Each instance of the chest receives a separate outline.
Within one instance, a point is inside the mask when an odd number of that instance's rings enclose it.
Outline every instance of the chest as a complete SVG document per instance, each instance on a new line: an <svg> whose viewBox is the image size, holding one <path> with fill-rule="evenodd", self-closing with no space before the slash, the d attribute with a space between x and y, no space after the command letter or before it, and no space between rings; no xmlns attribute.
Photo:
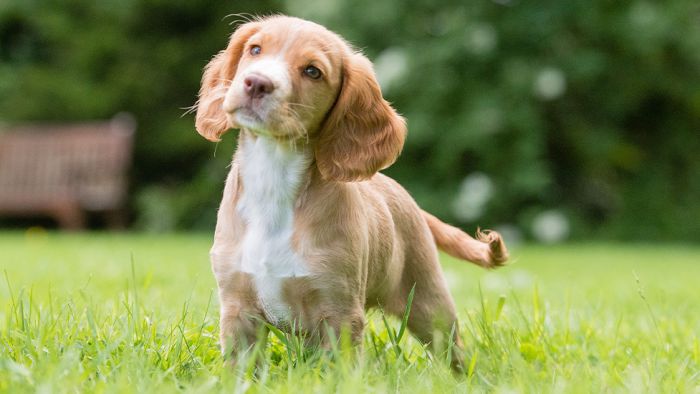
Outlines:
<svg viewBox="0 0 700 394"><path fill-rule="evenodd" d="M242 239L240 254L240 270L251 275L254 282L258 298L268 319L275 324L289 322L291 318L289 306L282 292L283 284L287 279L308 276L310 272L293 246L294 214L299 192L306 180L306 173L310 160L305 152L300 152L267 139L260 137L254 140L243 141L240 174L243 187L236 209L247 226Z"/></svg>

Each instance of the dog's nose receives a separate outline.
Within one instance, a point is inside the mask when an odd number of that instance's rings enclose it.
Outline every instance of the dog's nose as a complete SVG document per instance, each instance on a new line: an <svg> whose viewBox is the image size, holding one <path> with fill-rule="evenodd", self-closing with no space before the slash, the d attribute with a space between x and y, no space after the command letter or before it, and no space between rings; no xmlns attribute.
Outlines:
<svg viewBox="0 0 700 394"><path fill-rule="evenodd" d="M271 80L265 77L257 75L248 75L244 80L244 88L246 93L252 98L260 98L267 94L271 93L274 89L274 86Z"/></svg>

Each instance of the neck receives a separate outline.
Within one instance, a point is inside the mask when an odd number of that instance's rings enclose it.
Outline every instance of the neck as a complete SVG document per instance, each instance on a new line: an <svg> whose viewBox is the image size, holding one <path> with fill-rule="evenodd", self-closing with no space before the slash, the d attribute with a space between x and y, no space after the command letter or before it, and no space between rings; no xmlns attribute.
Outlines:
<svg viewBox="0 0 700 394"><path fill-rule="evenodd" d="M308 182L312 157L312 153L307 145L296 145L290 142L277 140L267 136L255 136L248 132L243 132L239 143L240 165L240 180L242 184L242 194L239 208L242 214L248 219L249 225L256 227L265 232L274 231L282 227L291 226L293 212L299 196Z"/></svg>

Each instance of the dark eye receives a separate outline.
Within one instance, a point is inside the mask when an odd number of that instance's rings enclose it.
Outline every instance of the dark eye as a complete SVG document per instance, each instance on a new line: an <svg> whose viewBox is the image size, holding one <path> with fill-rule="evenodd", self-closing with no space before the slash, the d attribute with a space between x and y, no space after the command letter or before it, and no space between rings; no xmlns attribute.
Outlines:
<svg viewBox="0 0 700 394"><path fill-rule="evenodd" d="M252 45L249 51L249 53L254 56L261 54L261 47L257 45Z"/></svg>
<svg viewBox="0 0 700 394"><path fill-rule="evenodd" d="M320 70L317 67L313 66L308 66L304 69L303 73L310 78L315 79L315 80L320 78L322 74Z"/></svg>

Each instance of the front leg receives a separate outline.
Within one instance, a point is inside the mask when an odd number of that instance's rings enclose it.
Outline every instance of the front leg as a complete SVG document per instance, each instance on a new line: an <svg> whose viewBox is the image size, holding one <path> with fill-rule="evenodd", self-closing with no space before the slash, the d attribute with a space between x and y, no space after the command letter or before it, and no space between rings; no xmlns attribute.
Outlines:
<svg viewBox="0 0 700 394"><path fill-rule="evenodd" d="M364 310L360 308L351 308L337 309L318 317L319 336L321 348L329 351L334 345L333 341L338 341L343 336L347 335L353 347L361 350L363 342L363 336L365 324Z"/></svg>
<svg viewBox="0 0 700 394"><path fill-rule="evenodd" d="M253 288L250 275L242 272L235 272L230 277L219 280L220 318L220 340L221 350L230 365L235 365L242 355L253 347L258 340L265 340L267 336L267 330L263 322L264 317Z"/></svg>
<svg viewBox="0 0 700 394"><path fill-rule="evenodd" d="M267 329L262 322L262 316L256 313L245 312L236 307L230 307L222 306L220 320L220 342L221 350L228 364L233 367L245 353L252 349L258 341L265 341L267 336ZM264 342L261 344L264 349Z"/></svg>
<svg viewBox="0 0 700 394"><path fill-rule="evenodd" d="M343 335L347 335L354 347L362 346L363 334L365 325L364 306L363 300L358 297L359 292L351 290L357 288L346 283L337 283L336 273L329 276L316 275L312 278L293 278L288 280L283 287L283 296L288 300L293 312L294 319L306 336L308 345L318 345L322 348L328 350L332 348L335 340L339 340Z"/></svg>

